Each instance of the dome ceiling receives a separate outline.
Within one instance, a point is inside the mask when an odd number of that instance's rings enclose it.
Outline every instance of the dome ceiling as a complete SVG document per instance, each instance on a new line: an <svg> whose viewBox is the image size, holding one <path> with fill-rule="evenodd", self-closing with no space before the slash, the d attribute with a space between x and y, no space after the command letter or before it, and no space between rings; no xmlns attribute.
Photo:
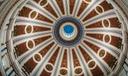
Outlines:
<svg viewBox="0 0 128 76"><path fill-rule="evenodd" d="M14 18L10 26L11 31L10 33L10 29L7 33L8 36L9 34L8 40L11 39L11 41L7 44L10 51L10 58L12 58L14 65L20 67L16 67L14 68L20 71L21 71L21 75L26 76L82 76L106 76L111 75L120 68L120 64L119 63L121 62L120 58L124 56L121 55L126 51L122 50L126 47L123 44L125 36L124 31L123 33L124 28L123 23L120 18L118 12L113 5L106 0L28 0L30 1L25 1L22 6L19 6L21 10L16 10Z"/></svg>

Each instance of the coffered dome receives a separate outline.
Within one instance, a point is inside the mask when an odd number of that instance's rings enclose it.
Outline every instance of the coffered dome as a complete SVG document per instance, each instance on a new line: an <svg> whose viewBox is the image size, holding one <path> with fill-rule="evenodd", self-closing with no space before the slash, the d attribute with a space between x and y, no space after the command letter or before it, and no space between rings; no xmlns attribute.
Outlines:
<svg viewBox="0 0 128 76"><path fill-rule="evenodd" d="M15 71L20 72L18 75L25 76L109 76L118 74L122 66L125 59L125 56L127 53L126 49L127 45L125 44L127 35L124 31L127 29L125 21L123 21L124 14L120 11L118 5L114 1L108 0L19 0L10 15L9 18L10 21L4 23L8 23L6 34L6 44L8 52L7 51L10 63L13 63L13 67Z"/></svg>

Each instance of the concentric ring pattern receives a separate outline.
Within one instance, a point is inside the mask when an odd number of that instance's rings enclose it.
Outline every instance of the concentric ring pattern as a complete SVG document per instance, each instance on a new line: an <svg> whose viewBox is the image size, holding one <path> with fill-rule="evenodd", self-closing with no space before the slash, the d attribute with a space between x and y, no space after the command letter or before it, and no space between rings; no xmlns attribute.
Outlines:
<svg viewBox="0 0 128 76"><path fill-rule="evenodd" d="M13 37L14 54L13 54L15 59L17 63L21 68L17 68L20 69L25 75L36 76L69 76L106 76L110 75L117 65L118 61L119 58L122 52L121 50L123 37L121 23L115 10L113 6L106 0L28 0L24 5L18 12L14 23L14 28L12 37Z"/></svg>

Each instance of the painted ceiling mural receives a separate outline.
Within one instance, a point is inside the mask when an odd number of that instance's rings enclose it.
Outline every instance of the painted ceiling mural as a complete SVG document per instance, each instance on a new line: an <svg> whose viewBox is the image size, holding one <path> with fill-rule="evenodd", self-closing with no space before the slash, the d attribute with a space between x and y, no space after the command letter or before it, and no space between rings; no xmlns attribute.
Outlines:
<svg viewBox="0 0 128 76"><path fill-rule="evenodd" d="M127 29L128 26L127 21L128 15L123 11L127 6L121 7L118 2L122 0L9 0L0 1L0 6L1 4L0 10L2 10L0 13L1 20L0 21L0 67L1 71L0 76L128 76L128 64L127 55L128 47L127 49L128 44ZM128 11L128 8L127 10L124 11Z"/></svg>

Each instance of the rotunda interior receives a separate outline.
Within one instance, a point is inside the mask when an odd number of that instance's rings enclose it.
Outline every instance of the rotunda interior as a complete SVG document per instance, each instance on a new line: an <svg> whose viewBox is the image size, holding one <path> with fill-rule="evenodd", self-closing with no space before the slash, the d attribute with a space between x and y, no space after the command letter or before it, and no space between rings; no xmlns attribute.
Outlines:
<svg viewBox="0 0 128 76"><path fill-rule="evenodd" d="M128 12L128 0L0 0L0 76L128 76Z"/></svg>

